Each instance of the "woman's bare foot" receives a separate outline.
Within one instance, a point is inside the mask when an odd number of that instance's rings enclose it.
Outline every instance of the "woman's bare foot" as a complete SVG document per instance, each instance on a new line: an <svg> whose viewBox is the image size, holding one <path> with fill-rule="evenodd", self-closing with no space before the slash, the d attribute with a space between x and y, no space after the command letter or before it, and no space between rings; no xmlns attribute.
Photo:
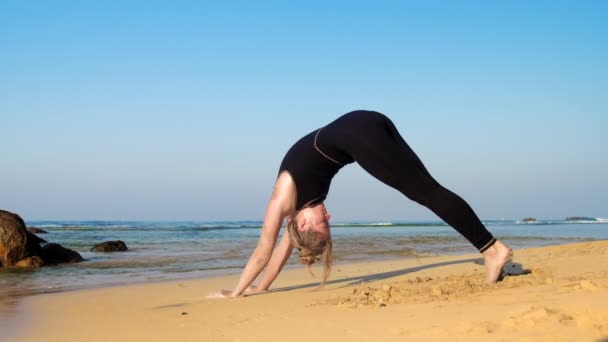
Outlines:
<svg viewBox="0 0 608 342"><path fill-rule="evenodd" d="M497 240L492 246L482 253L484 260L484 265L486 269L487 274L485 282L489 284L497 282L502 273L504 267L507 262L512 259L513 254L512 250L506 245Z"/></svg>

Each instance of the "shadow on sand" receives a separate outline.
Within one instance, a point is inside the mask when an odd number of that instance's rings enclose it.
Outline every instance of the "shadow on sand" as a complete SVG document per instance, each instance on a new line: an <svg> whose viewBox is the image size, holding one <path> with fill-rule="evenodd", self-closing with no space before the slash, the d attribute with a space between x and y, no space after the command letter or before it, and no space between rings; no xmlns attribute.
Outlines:
<svg viewBox="0 0 608 342"><path fill-rule="evenodd" d="M343 284L338 288L342 288L367 282L389 279L395 277L411 273L434 268L439 267L460 264L470 263L472 262L479 265L483 265L483 259L479 258L466 259L441 262L407 268L399 270L371 274L332 280L325 283L328 284ZM300 289L312 288L314 291L322 288L320 282L315 282L311 283L273 289L267 292L251 294L246 296L257 296L271 293L282 292ZM517 276L531 274L530 270L524 268L521 264L510 262L505 266L505 270L499 280L500 282L506 276ZM162 309L180 307L190 303L183 303L158 306L153 309ZM207 299L202 301L209 301Z"/></svg>
<svg viewBox="0 0 608 342"><path fill-rule="evenodd" d="M483 266L483 259L479 258L475 258L473 259L467 259L436 263L387 272L378 273L359 276L333 280L326 282L326 284L344 284L339 288L342 288L367 282L390 279L391 278L411 273L433 268L458 264L463 264L472 262ZM504 271L498 281L502 281L507 275L508 277L526 275L532 272L519 263L509 262L505 267ZM274 289L266 293L282 292L299 289L312 288L320 288L320 282L318 282L285 287ZM265 293L255 294L256 295L260 295Z"/></svg>
<svg viewBox="0 0 608 342"><path fill-rule="evenodd" d="M428 269L444 266L474 262L477 263L478 259L466 259L462 260L458 260L445 262L441 262L430 264L398 270L365 275L332 280L326 282L327 285L334 284L343 284L340 288L356 285L367 282L384 280L403 275ZM300 285L284 287L271 290L268 293L288 291L297 289L312 288L319 288L321 282L314 282Z"/></svg>

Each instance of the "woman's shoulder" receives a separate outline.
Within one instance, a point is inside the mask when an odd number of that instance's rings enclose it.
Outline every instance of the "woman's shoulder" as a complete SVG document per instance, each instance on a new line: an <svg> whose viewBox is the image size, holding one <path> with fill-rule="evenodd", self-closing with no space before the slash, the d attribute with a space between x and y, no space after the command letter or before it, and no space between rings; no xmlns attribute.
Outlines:
<svg viewBox="0 0 608 342"><path fill-rule="evenodd" d="M278 177L275 183L271 199L273 201L278 205L286 212L290 212L295 210L296 198L297 194L295 182L292 177L289 171L284 170L280 172Z"/></svg>

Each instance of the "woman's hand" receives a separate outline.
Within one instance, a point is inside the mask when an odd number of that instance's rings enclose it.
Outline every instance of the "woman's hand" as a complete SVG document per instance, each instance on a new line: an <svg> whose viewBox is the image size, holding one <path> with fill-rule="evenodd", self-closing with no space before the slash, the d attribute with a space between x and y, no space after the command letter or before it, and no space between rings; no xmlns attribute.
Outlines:
<svg viewBox="0 0 608 342"><path fill-rule="evenodd" d="M207 299L214 299L229 298L232 292L233 291L227 290L221 290L210 294L205 298Z"/></svg>
<svg viewBox="0 0 608 342"><path fill-rule="evenodd" d="M233 291L229 290L221 290L210 294L205 298L209 299L213 299L230 298ZM257 293L265 292L265 290L259 290L256 286L252 285L251 285L244 291L243 296L249 295Z"/></svg>

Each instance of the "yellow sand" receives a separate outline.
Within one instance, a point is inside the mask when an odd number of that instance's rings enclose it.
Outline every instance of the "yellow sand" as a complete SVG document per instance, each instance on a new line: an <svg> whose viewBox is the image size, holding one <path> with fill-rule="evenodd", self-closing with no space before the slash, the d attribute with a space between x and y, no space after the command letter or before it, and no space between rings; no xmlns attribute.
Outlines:
<svg viewBox="0 0 608 342"><path fill-rule="evenodd" d="M38 296L27 299L21 307L26 327L16 341L333 341L608 341L608 241L516 250L513 264L507 268L512 275L496 285L482 285L483 271L477 254L452 257L432 257L336 266L330 284L320 290L314 290L317 284L304 269L284 271L277 279L274 292L237 299L207 300L205 296L216 289L233 287L238 276L118 287Z"/></svg>

